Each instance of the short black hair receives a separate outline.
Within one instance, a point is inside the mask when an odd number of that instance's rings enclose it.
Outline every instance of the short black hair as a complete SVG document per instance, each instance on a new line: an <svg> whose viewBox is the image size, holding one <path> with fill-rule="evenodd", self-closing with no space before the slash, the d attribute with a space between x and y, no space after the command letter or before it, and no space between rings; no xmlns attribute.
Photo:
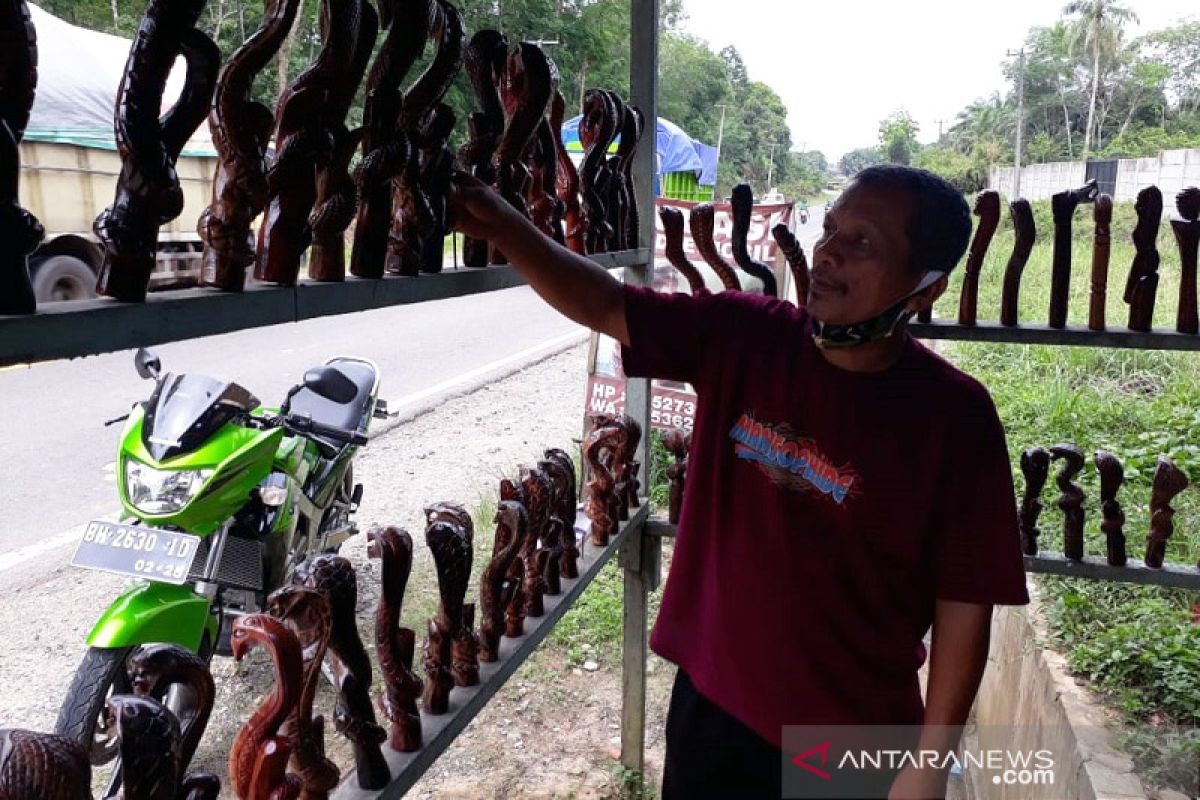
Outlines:
<svg viewBox="0 0 1200 800"><path fill-rule="evenodd" d="M853 185L894 188L905 192L913 199L913 213L908 225L907 234L911 250L910 269L916 272L936 271L950 273L966 251L972 228L970 208L961 193L946 180L926 170L898 165L876 165L864 169L853 176Z"/></svg>

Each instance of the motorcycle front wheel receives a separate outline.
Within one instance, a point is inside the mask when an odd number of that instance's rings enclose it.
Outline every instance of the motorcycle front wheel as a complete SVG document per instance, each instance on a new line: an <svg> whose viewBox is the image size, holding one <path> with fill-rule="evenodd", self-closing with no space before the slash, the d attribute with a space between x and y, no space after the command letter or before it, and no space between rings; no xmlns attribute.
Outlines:
<svg viewBox="0 0 1200 800"><path fill-rule="evenodd" d="M55 732L79 742L88 752L91 763L95 766L107 764L116 757L118 743L115 731L109 730L105 716L105 705L109 696L129 693L131 688L126 671L126 660L134 648L105 648L89 647L76 671L58 715Z"/></svg>

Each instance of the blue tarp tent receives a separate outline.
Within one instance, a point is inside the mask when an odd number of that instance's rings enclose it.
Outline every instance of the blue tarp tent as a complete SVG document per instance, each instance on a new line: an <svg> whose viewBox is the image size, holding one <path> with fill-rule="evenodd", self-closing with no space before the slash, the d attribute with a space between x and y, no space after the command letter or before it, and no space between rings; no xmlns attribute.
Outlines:
<svg viewBox="0 0 1200 800"><path fill-rule="evenodd" d="M715 184L716 166L716 149L692 139L679 125L660 117L657 126L657 175L679 172L693 172L700 175L700 184L709 185ZM582 117L577 116L563 123L562 132L563 141L569 153L582 154L583 148L579 140L578 127ZM609 151L615 151L615 144Z"/></svg>

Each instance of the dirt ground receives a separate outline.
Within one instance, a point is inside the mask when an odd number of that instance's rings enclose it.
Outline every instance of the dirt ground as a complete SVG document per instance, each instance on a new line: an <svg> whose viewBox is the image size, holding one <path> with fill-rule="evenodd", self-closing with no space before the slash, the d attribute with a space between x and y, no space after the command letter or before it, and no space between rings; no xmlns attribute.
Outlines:
<svg viewBox="0 0 1200 800"><path fill-rule="evenodd" d="M491 518L499 479L536 460L547 446L573 451L582 426L586 348L579 345L393 429L361 451L354 473L366 490L358 521L362 530L381 524L403 525L413 534L417 552L405 604L405 624L420 630L436 604L436 580L423 538L423 506L435 501L456 501L476 513L476 579L491 549ZM548 639L408 795L423 798L606 798L622 796L627 781L618 766L621 673L619 651L599 649L594 672L572 666L566 648ZM119 578L69 568L70 547L10 571L0 595L8 622L0 651L0 726L51 731L60 701L80 658L88 629L124 582ZM217 705L193 767L225 776L228 744L271 685L269 665L263 653L253 653L242 665L218 656L212 665L218 686ZM656 790L661 778L662 735L673 667L653 656L649 663L646 784ZM360 630L370 649L378 581L377 566L366 558L364 535L348 541L342 551L358 567ZM351 763L349 749L331 731L326 738L330 756L344 768ZM316 707L331 718L333 694L324 685ZM474 581L467 596L478 594Z"/></svg>

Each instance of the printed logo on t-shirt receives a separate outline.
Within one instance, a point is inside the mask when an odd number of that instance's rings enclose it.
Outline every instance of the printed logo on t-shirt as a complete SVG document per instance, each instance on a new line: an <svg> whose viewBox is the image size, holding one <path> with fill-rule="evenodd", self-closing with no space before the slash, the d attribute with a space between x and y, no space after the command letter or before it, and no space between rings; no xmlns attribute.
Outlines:
<svg viewBox="0 0 1200 800"><path fill-rule="evenodd" d="M846 498L856 495L860 488L859 476L850 465L836 467L819 450L813 439L794 437L788 424L773 424L757 422L749 413L743 413L730 432L730 436L735 442L734 451L739 458L755 462L772 481L781 486L804 492L815 492L842 505Z"/></svg>

